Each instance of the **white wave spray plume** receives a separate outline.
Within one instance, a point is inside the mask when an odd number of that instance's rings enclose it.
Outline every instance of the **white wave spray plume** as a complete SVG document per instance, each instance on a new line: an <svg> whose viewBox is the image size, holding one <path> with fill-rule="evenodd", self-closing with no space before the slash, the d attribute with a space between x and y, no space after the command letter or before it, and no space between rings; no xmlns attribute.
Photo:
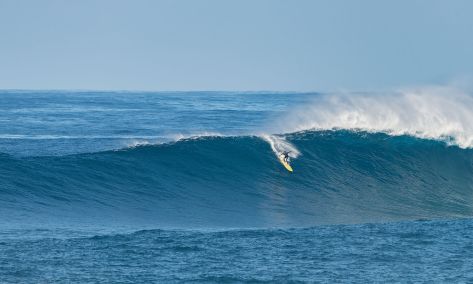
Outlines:
<svg viewBox="0 0 473 284"><path fill-rule="evenodd" d="M433 139L446 141L450 145L456 145L462 148L473 148L473 97L466 91L453 87L424 87L422 88L401 90L396 92L381 94L355 94L351 93L335 94L324 94L317 96L312 103L294 109L273 125L275 133L288 133L309 130L330 130L343 129L356 131L381 132L391 135L409 135L426 139Z"/></svg>

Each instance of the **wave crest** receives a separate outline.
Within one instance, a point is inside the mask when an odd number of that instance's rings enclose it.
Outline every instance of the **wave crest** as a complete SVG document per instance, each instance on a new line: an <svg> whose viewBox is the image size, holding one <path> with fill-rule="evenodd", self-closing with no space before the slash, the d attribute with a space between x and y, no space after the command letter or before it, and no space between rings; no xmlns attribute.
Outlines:
<svg viewBox="0 0 473 284"><path fill-rule="evenodd" d="M408 135L426 139L442 140L452 145L456 145L462 148L473 148L473 97L468 93L455 87L427 87L400 91L387 94L355 94L351 93L331 94L324 94L317 96L311 104L296 108L280 119L273 125L272 131L282 133L289 133L307 130L332 130L336 129L359 130L370 132L380 132L395 136Z"/></svg>

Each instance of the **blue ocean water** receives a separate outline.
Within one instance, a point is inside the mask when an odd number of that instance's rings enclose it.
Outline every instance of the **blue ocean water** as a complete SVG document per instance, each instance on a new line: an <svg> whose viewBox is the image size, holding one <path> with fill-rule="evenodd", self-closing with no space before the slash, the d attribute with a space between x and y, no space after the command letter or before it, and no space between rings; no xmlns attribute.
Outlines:
<svg viewBox="0 0 473 284"><path fill-rule="evenodd" d="M115 283L176 282L473 282L472 230L473 202L473 151L468 143L470 133L467 126L458 131L453 126L467 124L469 100L464 100L457 110L441 101L433 106L428 98L417 113L408 107L390 109L380 115L369 111L401 103L381 96L344 99L327 95L302 93L160 92L0 91L0 282L111 282ZM287 172L278 161L277 154L289 150L294 173ZM379 125L390 125L384 131Z"/></svg>

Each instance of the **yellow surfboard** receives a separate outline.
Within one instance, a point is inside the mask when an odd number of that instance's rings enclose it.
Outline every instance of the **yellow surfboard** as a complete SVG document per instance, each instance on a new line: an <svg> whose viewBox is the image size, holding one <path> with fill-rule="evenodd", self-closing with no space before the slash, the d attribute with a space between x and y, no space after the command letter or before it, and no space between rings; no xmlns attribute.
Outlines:
<svg viewBox="0 0 473 284"><path fill-rule="evenodd" d="M289 163L288 163L285 161L283 156L281 154L279 157L279 160L281 163L289 172L293 172L293 170Z"/></svg>

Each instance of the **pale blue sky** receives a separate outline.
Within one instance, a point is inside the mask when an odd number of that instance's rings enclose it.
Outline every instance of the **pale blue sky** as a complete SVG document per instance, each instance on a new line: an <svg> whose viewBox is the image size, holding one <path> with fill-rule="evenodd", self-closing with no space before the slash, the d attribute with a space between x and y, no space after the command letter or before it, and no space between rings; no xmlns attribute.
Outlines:
<svg viewBox="0 0 473 284"><path fill-rule="evenodd" d="M366 90L424 84L436 84L473 74L473 1L464 0L424 1L337 0L315 1L240 0L236 1L214 0L163 1L145 0L102 0L52 1L0 0L0 89L99 89L122 90L259 90L327 91L343 89Z"/></svg>

